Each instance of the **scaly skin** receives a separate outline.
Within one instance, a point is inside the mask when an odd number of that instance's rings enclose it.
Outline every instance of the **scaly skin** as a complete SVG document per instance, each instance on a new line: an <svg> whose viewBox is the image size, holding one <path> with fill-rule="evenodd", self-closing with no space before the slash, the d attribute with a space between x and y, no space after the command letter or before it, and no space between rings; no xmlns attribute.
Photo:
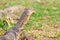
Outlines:
<svg viewBox="0 0 60 40"><path fill-rule="evenodd" d="M26 9L23 13L16 25L10 30L6 32L4 36L1 38L0 39L1 40L18 40L20 36L23 32L23 25L24 27L25 23L26 25L32 13L34 13L34 11L30 9Z"/></svg>

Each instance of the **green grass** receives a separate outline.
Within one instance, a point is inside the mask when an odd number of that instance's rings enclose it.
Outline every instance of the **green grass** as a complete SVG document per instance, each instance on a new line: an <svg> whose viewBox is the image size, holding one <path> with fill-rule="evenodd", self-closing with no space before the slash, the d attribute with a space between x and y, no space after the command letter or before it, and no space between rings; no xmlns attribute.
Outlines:
<svg viewBox="0 0 60 40"><path fill-rule="evenodd" d="M46 0L42 0L42 2L39 2L41 3L34 1L36 2L30 2L27 0L22 1L20 0L0 0L0 6L1 4L0 9L4 9L8 7L19 5L22 5L29 8L32 8L36 11L35 14L32 15L29 22L28 23L25 27L24 30L26 31L35 29L33 30L35 30L43 28L42 29L46 26L44 25L49 25L50 27L54 27L55 23L56 24L60 24L60 2L59 4L60 0L55 0L53 3L53 0L48 0L50 1ZM56 34L60 36L60 33L58 33ZM38 40L39 40L39 38L35 39ZM3 24L2 21L1 24ZM56 39L58 40L58 38ZM44 2L43 3L43 1L44 1ZM1 26L1 25L0 24L0 26ZM54 29L55 29L56 28L54 28ZM48 30L49 30L49 29L48 28ZM48 35L48 34L47 33L47 35ZM38 37L39 37L39 36L38 35Z"/></svg>

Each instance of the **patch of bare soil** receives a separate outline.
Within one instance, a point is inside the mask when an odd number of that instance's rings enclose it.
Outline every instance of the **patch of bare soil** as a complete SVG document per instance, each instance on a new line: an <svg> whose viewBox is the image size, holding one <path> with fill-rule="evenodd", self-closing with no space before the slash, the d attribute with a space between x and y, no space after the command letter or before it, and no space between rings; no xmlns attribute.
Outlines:
<svg viewBox="0 0 60 40"><path fill-rule="evenodd" d="M36 29L38 30L28 30L28 34L29 33L35 36L35 38L38 33L40 35L37 35L41 37L39 38L42 40L54 40L55 39L60 40L60 25L59 24L55 24L55 25L56 26L52 27L48 25L47 25L43 28L40 30ZM56 27L56 28L55 29L55 27Z"/></svg>

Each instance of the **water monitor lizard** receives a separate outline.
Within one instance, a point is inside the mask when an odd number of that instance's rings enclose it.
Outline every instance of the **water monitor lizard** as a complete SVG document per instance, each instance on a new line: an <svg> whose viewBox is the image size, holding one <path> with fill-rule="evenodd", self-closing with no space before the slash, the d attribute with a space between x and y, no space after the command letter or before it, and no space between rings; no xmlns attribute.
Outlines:
<svg viewBox="0 0 60 40"><path fill-rule="evenodd" d="M0 40L18 40L20 35L23 33L23 28L24 26L28 21L32 13L34 13L34 10L30 9L26 9L23 13L22 15L15 26L10 30L9 29L1 39L0 37Z"/></svg>

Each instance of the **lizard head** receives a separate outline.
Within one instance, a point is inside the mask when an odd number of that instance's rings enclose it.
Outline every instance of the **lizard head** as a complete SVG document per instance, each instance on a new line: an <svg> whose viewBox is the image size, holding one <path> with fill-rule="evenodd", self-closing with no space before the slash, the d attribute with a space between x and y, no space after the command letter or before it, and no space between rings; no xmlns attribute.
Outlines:
<svg viewBox="0 0 60 40"><path fill-rule="evenodd" d="M32 14L36 12L32 9L25 9L24 13L26 13L24 14L30 16Z"/></svg>

